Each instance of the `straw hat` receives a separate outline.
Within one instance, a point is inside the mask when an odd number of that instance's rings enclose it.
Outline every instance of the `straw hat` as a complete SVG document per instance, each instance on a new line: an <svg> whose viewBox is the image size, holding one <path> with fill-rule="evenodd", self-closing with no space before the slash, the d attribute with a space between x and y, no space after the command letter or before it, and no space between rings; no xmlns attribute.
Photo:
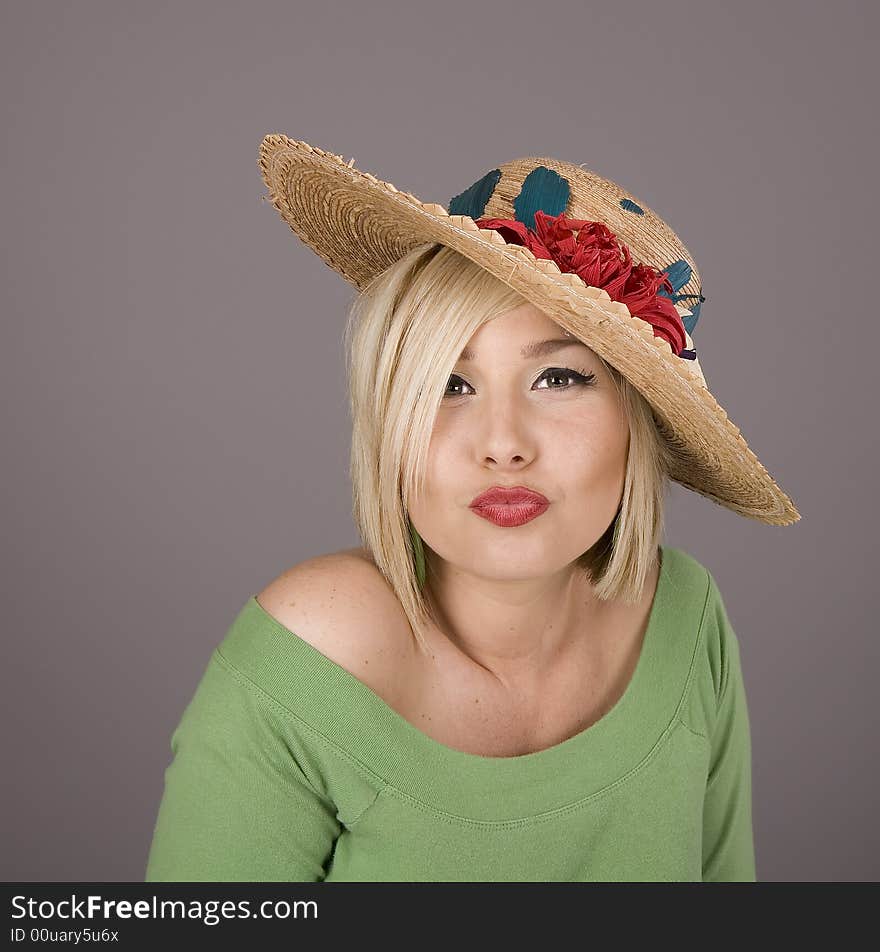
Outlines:
<svg viewBox="0 0 880 952"><path fill-rule="evenodd" d="M453 248L506 283L621 372L649 402L658 428L675 452L673 480L739 514L770 525L788 525L801 518L790 497L778 486L709 390L691 338L704 301L696 263L673 230L643 202L613 182L577 165L546 157L521 158L497 166L443 205L426 202L345 162L342 157L276 133L262 139L258 163L272 203L299 238L358 290L415 246L435 242ZM586 258L574 256L574 231L601 245L603 236L618 240L635 279L638 268L653 308L643 308L646 298L620 282L585 282Z"/></svg>

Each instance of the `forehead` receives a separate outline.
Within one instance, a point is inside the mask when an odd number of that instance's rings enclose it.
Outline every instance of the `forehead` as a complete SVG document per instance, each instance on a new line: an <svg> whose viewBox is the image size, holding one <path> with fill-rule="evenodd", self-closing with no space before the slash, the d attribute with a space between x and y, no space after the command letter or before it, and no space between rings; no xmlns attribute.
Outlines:
<svg viewBox="0 0 880 952"><path fill-rule="evenodd" d="M565 330L542 311L533 305L526 304L495 317L477 329L463 349L459 359L463 361L473 361L500 351L517 353L524 358L538 358L563 349L591 351L586 345Z"/></svg>

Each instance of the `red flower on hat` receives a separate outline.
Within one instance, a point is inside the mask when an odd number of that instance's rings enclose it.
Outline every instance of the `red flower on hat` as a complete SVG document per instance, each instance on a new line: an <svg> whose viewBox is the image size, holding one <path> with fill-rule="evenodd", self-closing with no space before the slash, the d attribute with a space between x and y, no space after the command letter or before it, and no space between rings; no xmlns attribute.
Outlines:
<svg viewBox="0 0 880 952"><path fill-rule="evenodd" d="M553 260L563 273L576 273L587 285L604 289L612 300L624 303L633 315L651 324L655 335L666 340L677 357L686 347L686 332L681 318L670 297L657 293L661 288L671 293L673 288L666 272L660 272L646 264L633 265L629 248L602 222L566 218L564 213L551 217L539 209L535 214L535 230L530 229L518 220L483 218L476 220L477 227L497 230L508 243L526 246L537 258Z"/></svg>

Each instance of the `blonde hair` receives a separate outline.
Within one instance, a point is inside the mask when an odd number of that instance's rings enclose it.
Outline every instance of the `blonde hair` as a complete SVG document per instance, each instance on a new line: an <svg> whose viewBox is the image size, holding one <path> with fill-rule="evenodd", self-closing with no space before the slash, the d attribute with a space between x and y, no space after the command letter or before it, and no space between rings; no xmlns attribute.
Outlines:
<svg viewBox="0 0 880 952"><path fill-rule="evenodd" d="M399 600L415 635L425 647L423 629L436 621L416 575L408 511L409 499L424 486L428 450L435 417L458 356L476 330L494 317L527 303L525 298L466 257L441 244L418 245L377 276L355 297L345 329L346 364L349 375L352 434L350 472L353 494L353 517L363 543ZM670 450L658 430L650 405L630 382L600 357L616 387L631 428L624 488L617 514L602 537L577 560L600 600L637 601L655 561L664 527L664 497L669 482Z"/></svg>

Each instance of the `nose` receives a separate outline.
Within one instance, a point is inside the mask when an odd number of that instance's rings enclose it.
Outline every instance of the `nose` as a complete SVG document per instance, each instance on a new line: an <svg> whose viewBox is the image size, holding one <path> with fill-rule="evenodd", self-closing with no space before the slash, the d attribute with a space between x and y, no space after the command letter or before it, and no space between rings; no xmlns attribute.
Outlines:
<svg viewBox="0 0 880 952"><path fill-rule="evenodd" d="M479 460L483 465L493 465L497 467L512 466L518 468L528 464L535 456L535 443L528 424L526 410L514 400L504 400L500 399L485 404L484 412L480 414L480 425L476 440L476 449Z"/></svg>

